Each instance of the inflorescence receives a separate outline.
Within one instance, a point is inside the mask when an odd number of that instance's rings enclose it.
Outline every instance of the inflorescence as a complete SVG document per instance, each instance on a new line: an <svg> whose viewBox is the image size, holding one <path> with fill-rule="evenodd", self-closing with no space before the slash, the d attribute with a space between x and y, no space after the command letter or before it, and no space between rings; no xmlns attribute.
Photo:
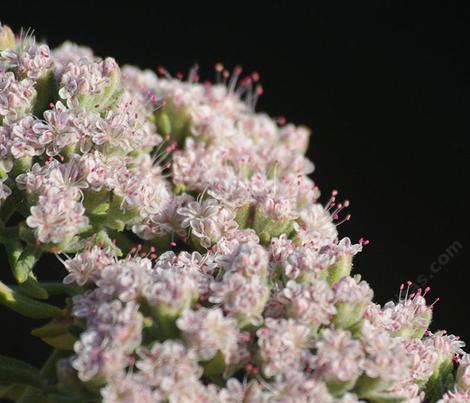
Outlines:
<svg viewBox="0 0 470 403"><path fill-rule="evenodd" d="M97 58L90 49L67 42L53 51L27 33L16 37L6 25L0 25L0 236L18 285L11 288L0 282L0 301L28 317L52 319L32 332L62 352L55 365L58 372L16 395L23 402L33 389L47 402L266 402L470 402L470 359L462 349L465 343L443 331L429 332L434 304L426 302L429 289L410 292L410 284L401 286L399 300L381 306L373 302L373 290L359 275L351 275L353 258L369 241L338 237L338 226L352 217L344 212L350 201L339 201L336 190L324 206L319 201L320 191L309 177L314 165L305 156L310 130L254 111L257 100L263 91L256 72L244 75L241 66L230 72L217 63L215 83L201 82L197 68L192 69L186 79L159 66L156 73L131 66L120 67L113 58ZM36 276L43 267L36 263L45 252L57 255L66 270L62 285L42 284ZM63 310L40 300L60 291L68 294Z"/></svg>

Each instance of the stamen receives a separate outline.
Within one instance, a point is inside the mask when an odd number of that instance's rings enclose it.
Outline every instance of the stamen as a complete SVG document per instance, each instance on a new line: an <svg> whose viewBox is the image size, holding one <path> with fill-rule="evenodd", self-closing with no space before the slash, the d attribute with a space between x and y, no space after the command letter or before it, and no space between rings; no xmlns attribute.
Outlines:
<svg viewBox="0 0 470 403"><path fill-rule="evenodd" d="M157 73L161 76L166 78L167 79L172 79L172 77L168 71L162 66L158 66L157 69Z"/></svg>
<svg viewBox="0 0 470 403"><path fill-rule="evenodd" d="M217 63L215 64L216 78L216 83L220 83L221 81L221 73L223 72L224 68L223 64L219 63Z"/></svg>
<svg viewBox="0 0 470 403"><path fill-rule="evenodd" d="M279 124L277 125L284 126L286 123L286 118L283 116L279 116L276 120L276 122Z"/></svg>
<svg viewBox="0 0 470 403"><path fill-rule="evenodd" d="M436 303L439 302L440 298L438 296L430 306L430 308L433 308ZM445 329L444 332L446 332Z"/></svg>
<svg viewBox="0 0 470 403"><path fill-rule="evenodd" d="M336 226L338 226L350 220L351 218L351 214L347 214L345 218L344 218L340 221L337 223L336 222Z"/></svg>
<svg viewBox="0 0 470 403"><path fill-rule="evenodd" d="M410 288L410 287L412 284L412 282L408 280L406 283L407 285L407 287L404 301L406 302L408 300L408 296Z"/></svg>
<svg viewBox="0 0 470 403"><path fill-rule="evenodd" d="M233 73L230 79L228 87L228 91L231 93L233 93L237 83L239 77L242 71L242 67L240 66L235 66Z"/></svg>

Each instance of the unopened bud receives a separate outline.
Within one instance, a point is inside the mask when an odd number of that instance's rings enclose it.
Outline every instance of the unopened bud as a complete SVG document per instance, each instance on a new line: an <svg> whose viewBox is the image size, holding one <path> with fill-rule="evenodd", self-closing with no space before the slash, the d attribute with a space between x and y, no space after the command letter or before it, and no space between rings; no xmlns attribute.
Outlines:
<svg viewBox="0 0 470 403"><path fill-rule="evenodd" d="M6 49L13 48L15 47L15 37L13 32L9 26L3 25L0 24L0 51L2 51Z"/></svg>

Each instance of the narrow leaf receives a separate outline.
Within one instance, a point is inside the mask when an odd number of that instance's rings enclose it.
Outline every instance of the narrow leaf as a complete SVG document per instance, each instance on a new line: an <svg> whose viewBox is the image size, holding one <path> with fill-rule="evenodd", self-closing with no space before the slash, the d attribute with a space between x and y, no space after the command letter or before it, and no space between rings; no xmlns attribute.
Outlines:
<svg viewBox="0 0 470 403"><path fill-rule="evenodd" d="M24 247L19 240L13 239L5 243L5 245L7 252L9 263L13 274L18 283L23 283L28 280L29 277L35 264L39 258L40 252L35 246L31 245Z"/></svg>
<svg viewBox="0 0 470 403"><path fill-rule="evenodd" d="M19 286L18 291L32 298L45 300L49 298L49 294L47 292L38 281L32 272L31 272L28 277L26 281Z"/></svg>
<svg viewBox="0 0 470 403"><path fill-rule="evenodd" d="M24 295L17 291L13 290L0 281L0 302L11 309L27 317L35 319L44 319L58 316L62 314L62 310L55 306L34 300Z"/></svg>
<svg viewBox="0 0 470 403"><path fill-rule="evenodd" d="M25 387L25 385L16 384L12 384L12 385L0 387L0 399L5 399L10 400L17 401L21 395L24 391Z"/></svg>
<svg viewBox="0 0 470 403"><path fill-rule="evenodd" d="M32 386L39 388L43 387L39 370L29 364L19 360L3 356L0 356L0 382L8 384L12 383L21 384Z"/></svg>

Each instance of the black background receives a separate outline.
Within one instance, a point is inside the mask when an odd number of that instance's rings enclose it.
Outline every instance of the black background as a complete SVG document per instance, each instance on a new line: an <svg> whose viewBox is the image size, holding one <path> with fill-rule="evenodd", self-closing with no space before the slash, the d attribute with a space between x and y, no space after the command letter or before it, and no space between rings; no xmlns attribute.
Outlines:
<svg viewBox="0 0 470 403"><path fill-rule="evenodd" d="M341 235L357 240L363 235L372 241L357 258L355 270L364 276L374 288L377 301L383 303L395 295L401 282L420 279L431 287L430 299L441 298L435 309L434 329L443 328L460 335L470 343L469 264L470 240L468 234L468 153L467 146L468 126L464 120L464 84L468 74L463 61L469 48L464 48L466 16L458 1L426 2L389 1L329 2L314 1L309 7L293 1L243 4L239 2L137 2L124 6L87 1L40 2L2 1L0 19L15 29L33 27L38 37L55 46L67 39L92 47L98 55L115 57L120 63L129 63L148 68L164 65L172 72L187 71L195 61L201 65L203 78L213 78L213 64L221 60L228 68L240 63L248 71L255 70L260 73L265 91L257 107L275 116L284 115L288 120L311 127L313 131L309 152L317 167L313 177L323 191L324 200L333 188L351 200L352 221L340 227ZM39 363L46 355L41 343L28 338L30 323L0 307L3 337L0 354L9 354ZM40 277L50 277L52 268L44 267ZM445 252L453 244L458 246L453 253ZM439 260L450 260L444 265L439 265ZM431 267L442 269L434 274Z"/></svg>

